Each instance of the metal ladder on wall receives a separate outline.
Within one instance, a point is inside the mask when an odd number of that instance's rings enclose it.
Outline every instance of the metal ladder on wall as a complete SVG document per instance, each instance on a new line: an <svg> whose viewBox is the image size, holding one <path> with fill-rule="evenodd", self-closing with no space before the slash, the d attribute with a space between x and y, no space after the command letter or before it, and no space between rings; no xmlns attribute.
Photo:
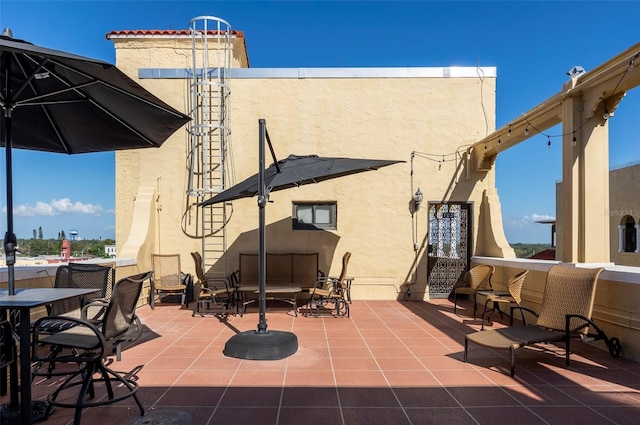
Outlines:
<svg viewBox="0 0 640 425"><path fill-rule="evenodd" d="M222 267L219 263L227 250L226 227L229 206L223 203L199 208L199 203L212 197L233 183L233 169L230 152L231 133L229 113L230 109L229 102L230 90L227 78L231 63L232 48L230 24L221 19L209 16L201 16L190 20L190 30L192 41L192 67L189 82L190 115L192 119L188 128L189 139L187 149L188 186L187 191L187 207L190 217L187 233L202 240L202 258L205 272L212 277L220 278L228 275L226 264Z"/></svg>

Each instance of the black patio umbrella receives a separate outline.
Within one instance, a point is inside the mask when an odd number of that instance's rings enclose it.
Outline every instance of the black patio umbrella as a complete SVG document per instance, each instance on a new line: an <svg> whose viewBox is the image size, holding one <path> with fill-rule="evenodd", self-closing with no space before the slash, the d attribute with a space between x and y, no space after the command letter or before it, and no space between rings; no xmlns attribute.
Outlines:
<svg viewBox="0 0 640 425"><path fill-rule="evenodd" d="M12 38L10 30L5 30L0 37L0 101L3 117L0 121L2 136L0 146L5 146L6 158L7 226L4 243L8 273L9 295L16 293L13 270L17 243L13 225L12 161L11 152L13 148L72 154L160 146L171 134L191 119L153 95L110 63L37 46L24 41Z"/></svg>
<svg viewBox="0 0 640 425"><path fill-rule="evenodd" d="M259 321L256 331L241 332L229 339L225 345L224 354L231 357L255 360L273 360L285 358L296 352L298 347L297 338L292 332L268 331L266 320L266 286L265 207L271 192L372 170L405 161L320 157L316 155L301 156L291 155L282 161L277 161L266 127L266 120L259 119L259 169L258 173L222 192L210 199L199 204L204 206L258 195L259 219L259 261L258 267L259 289ZM274 162L269 168L265 169L265 142L267 142Z"/></svg>

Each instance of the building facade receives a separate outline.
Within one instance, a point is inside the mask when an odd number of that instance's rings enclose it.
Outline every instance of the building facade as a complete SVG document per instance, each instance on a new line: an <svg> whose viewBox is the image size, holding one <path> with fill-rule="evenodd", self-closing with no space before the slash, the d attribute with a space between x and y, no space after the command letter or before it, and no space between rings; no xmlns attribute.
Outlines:
<svg viewBox="0 0 640 425"><path fill-rule="evenodd" d="M258 172L258 119L265 119L277 160L290 154L401 160L405 162L373 171L272 193L266 209L266 243L268 252L319 252L321 272L332 275L339 271L343 252L352 251L349 273L354 277L352 297L364 299L394 299L410 295L414 299L429 298L428 274L437 271L436 259L467 266L473 255L515 257L504 236L494 169L478 167L468 147L494 130L496 68L362 68L250 69L243 34L234 30L224 48L230 50L229 70L219 71L229 75L226 109L232 139L225 140L227 177L225 188ZM189 252L204 250L199 202L214 195L189 196L190 131L179 130L160 149L116 152L116 236L118 257L135 257L141 269L148 268L151 253L181 253L184 271L193 271ZM177 109L188 113L191 108L188 71L202 54L185 31L114 31L107 36L115 43L117 67ZM255 197L225 205L224 232L224 252L206 268L208 272L224 275L238 269L238 253L257 252L258 209ZM333 207L335 220L328 229L298 229L294 227L295 210L298 205ZM219 47L208 46L206 56L212 64L219 60ZM415 195L418 189L423 195L422 208L416 208ZM433 240L434 229L439 229L440 240ZM430 226L433 236L426 237Z"/></svg>

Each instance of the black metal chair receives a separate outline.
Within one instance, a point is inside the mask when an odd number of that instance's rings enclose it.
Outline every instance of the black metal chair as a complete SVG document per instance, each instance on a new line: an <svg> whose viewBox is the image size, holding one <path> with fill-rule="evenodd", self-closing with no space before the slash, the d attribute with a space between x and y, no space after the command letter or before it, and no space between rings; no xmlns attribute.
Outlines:
<svg viewBox="0 0 640 425"><path fill-rule="evenodd" d="M57 267L54 288L74 288L95 289L97 291L80 299L61 300L46 307L49 318L41 323L40 332L45 333L56 333L74 324L67 321L58 321L55 316L60 316L80 318L82 308L87 304L97 301L108 302L111 296L112 288L115 278L115 269L107 265L78 263L71 263ZM104 309L93 310L91 320L98 320Z"/></svg>
<svg viewBox="0 0 640 425"><path fill-rule="evenodd" d="M70 317L58 317L58 319L71 322L74 326L51 335L42 334L39 327L49 318L45 317L35 321L34 329L33 360L48 363L75 363L79 368L68 372L69 375L55 391L48 396L49 407L45 416L49 415L51 406L75 409L74 425L79 425L83 408L98 406L114 403L130 397L134 398L143 417L144 409L137 396L138 385L132 376L124 376L106 366L105 359L113 349L113 345L118 343L129 331L136 318L135 309L145 280L150 278L151 273L147 272L127 277L118 281L113 288L113 293L98 327L86 320ZM58 347L53 356L49 353L41 358L38 354L38 348L47 345ZM95 382L103 383L107 397L102 396L96 397ZM81 386L75 402L58 400L59 396L64 400L74 399L69 393L75 386ZM86 399L89 394L90 400Z"/></svg>
<svg viewBox="0 0 640 425"><path fill-rule="evenodd" d="M70 263L66 265L62 265L57 268L54 286L56 288L74 288L95 289L97 291L80 299L75 298L59 301L47 306L47 319L41 321L38 332L44 334L52 334L71 328L76 323L66 320L59 320L58 316L81 318L83 306L96 302L103 302L102 306L91 310L89 318L95 323L99 321L111 296L113 284L115 280L115 268L110 265L105 265L86 263ZM53 371L55 364L49 363L47 372L40 372L43 362L36 362L32 367L32 376L45 376L49 377L59 375ZM50 356L55 356L58 347L51 346Z"/></svg>

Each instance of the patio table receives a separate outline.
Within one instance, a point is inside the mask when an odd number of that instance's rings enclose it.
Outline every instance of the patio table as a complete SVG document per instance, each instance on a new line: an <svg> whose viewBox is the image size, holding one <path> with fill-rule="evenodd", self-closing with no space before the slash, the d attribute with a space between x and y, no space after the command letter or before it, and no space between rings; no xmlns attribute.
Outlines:
<svg viewBox="0 0 640 425"><path fill-rule="evenodd" d="M0 311L7 309L19 311L19 336L20 346L19 350L20 364L20 389L17 382L12 378L11 387L10 408L14 409L18 400L18 391L21 397L19 401L21 424L32 424L31 374L30 319L31 309L58 301L75 297L80 297L97 291L97 289L71 288L31 288L27 289L17 289L15 295L8 295L8 290L0 290ZM17 376L17 365L15 361L11 365L12 370L11 377Z"/></svg>
<svg viewBox="0 0 640 425"><path fill-rule="evenodd" d="M267 285L265 289L265 295L269 298L275 300L283 301L293 305L294 316L297 316L297 294L303 291L302 287L283 285ZM240 284L235 287L237 294L236 300L239 302L235 305L237 306L242 301L242 314L243 314L247 304L255 301L254 299L246 302L243 301L242 294L249 293L254 293L259 294L259 285L244 285ZM284 297L288 294L292 294L292 297Z"/></svg>

